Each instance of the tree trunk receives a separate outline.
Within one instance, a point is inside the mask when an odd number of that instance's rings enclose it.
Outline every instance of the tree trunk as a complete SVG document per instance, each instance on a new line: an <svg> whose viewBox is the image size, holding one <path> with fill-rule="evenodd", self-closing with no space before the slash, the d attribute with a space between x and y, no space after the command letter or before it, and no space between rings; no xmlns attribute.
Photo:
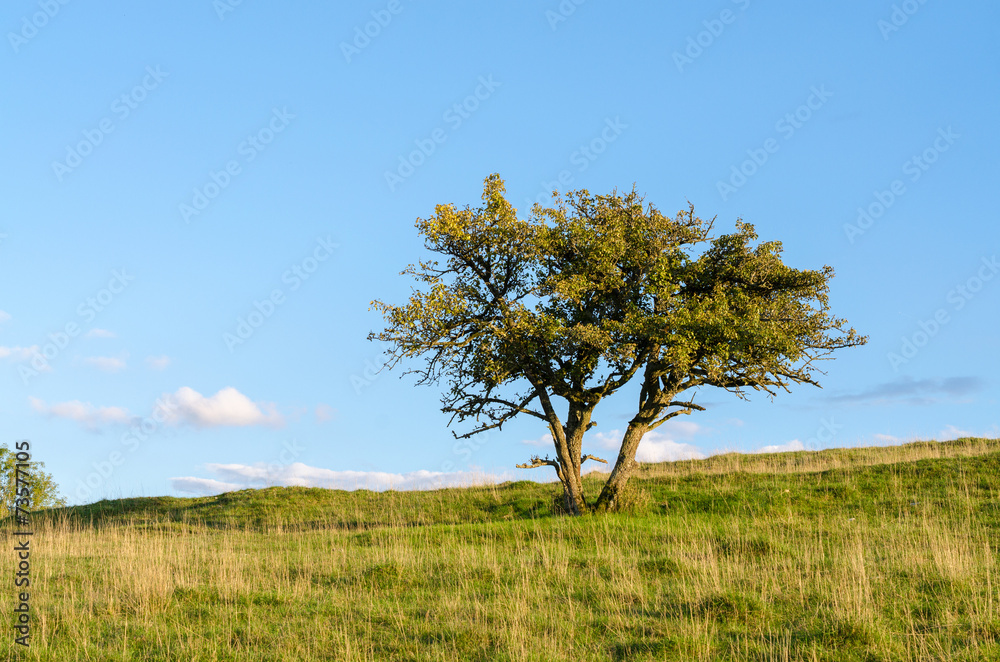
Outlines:
<svg viewBox="0 0 1000 662"><path fill-rule="evenodd" d="M560 420L553 407L544 386L539 383L535 384L555 446L556 456L555 460L533 456L531 464L516 465L520 468L533 468L545 466L553 466L563 487L566 506L570 515L580 515L591 510L583 494L581 474L581 465L583 461L581 453L583 435L591 425L591 415L596 404L570 400L568 413L565 426Z"/></svg>
<svg viewBox="0 0 1000 662"><path fill-rule="evenodd" d="M585 500L582 489L582 483L578 474L574 479L571 471L567 472L564 466L563 471L562 482L564 490L564 495L567 511L572 515L579 515L589 512L589 508Z"/></svg>
<svg viewBox="0 0 1000 662"><path fill-rule="evenodd" d="M560 467L559 476L564 488L564 495L568 512L572 515L579 515L589 512L590 508L586 502L582 486L581 470L582 458L582 439L590 421L591 411L581 407L571 405L567 420L567 425L563 428L564 432L562 443L556 440L556 452Z"/></svg>
<svg viewBox="0 0 1000 662"><path fill-rule="evenodd" d="M619 505L619 499L629 479L633 474L638 465L635 459L636 451L641 440L648 429L648 422L633 419L626 431L617 461L594 506L595 511L607 511L616 509Z"/></svg>

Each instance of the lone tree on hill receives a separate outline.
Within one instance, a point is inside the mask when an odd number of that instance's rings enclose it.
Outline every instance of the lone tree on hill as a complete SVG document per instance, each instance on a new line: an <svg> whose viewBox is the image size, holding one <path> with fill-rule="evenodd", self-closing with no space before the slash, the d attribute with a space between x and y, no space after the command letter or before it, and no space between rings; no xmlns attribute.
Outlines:
<svg viewBox="0 0 1000 662"><path fill-rule="evenodd" d="M695 216L693 206L670 219L634 192L594 196L584 189L556 197L555 208L534 207L528 220L521 220L505 197L504 181L495 173L485 180L482 207L472 209L438 204L432 217L415 221L427 249L444 259L423 261L402 271L424 285L402 306L371 302L383 315L387 328L368 337L389 343L387 368L405 359L424 357L423 366L410 370L422 385L448 380L442 411L451 414L449 424L474 419L475 428L456 438L465 438L502 425L521 413L544 421L553 437L555 458L532 457L522 468L553 466L563 487L567 508L573 514L614 508L636 464L636 450L644 435L675 416L705 409L693 402L693 390L707 385L722 388L745 399L747 387L772 395L796 382L817 385L814 365L836 349L864 344L867 339L828 312L828 284L834 269L798 270L782 264L780 241L750 245L757 237L752 225L738 221L734 233L711 238L712 223ZM589 504L582 490L581 465L587 460L606 461L582 452L584 433L596 424L591 418L598 403L634 378L642 380L636 411L627 427L616 462L598 498ZM565 408L557 412L557 397L565 401Z"/></svg>

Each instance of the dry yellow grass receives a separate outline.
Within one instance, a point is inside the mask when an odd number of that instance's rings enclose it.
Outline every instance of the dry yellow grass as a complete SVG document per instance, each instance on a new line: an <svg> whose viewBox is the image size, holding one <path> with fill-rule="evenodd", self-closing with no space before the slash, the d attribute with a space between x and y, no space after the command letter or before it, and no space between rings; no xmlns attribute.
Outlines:
<svg viewBox="0 0 1000 662"><path fill-rule="evenodd" d="M34 635L30 651L15 650L9 634L0 646L3 658L35 660L606 660L986 660L1000 657L1000 615L997 610L997 522L992 497L998 487L995 455L864 472L862 459L826 482L800 476L719 476L708 481L662 476L647 486L652 501L678 499L666 512L577 518L551 517L454 525L390 526L373 530L213 528L198 524L84 526L65 518L38 522L32 559ZM712 499L747 494L745 515L732 515L712 507L681 509L675 503L695 503L684 493ZM880 486L881 506L828 494L829 489L858 489L866 480ZM950 467L949 478L923 484L915 477L934 468ZM12 586L3 597L8 614Z"/></svg>
<svg viewBox="0 0 1000 662"><path fill-rule="evenodd" d="M964 438L951 442L919 441L898 445L774 453L746 454L733 452L714 455L705 459L647 464L642 464L639 475L643 477L682 476L698 473L713 475L741 472L777 474L814 472L889 464L916 462L921 460L972 457L1000 451L1000 439L978 438Z"/></svg>

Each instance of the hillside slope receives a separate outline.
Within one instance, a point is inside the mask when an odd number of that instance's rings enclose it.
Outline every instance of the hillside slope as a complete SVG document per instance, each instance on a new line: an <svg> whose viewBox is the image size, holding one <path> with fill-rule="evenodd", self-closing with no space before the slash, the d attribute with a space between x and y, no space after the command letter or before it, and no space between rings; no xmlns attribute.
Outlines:
<svg viewBox="0 0 1000 662"><path fill-rule="evenodd" d="M943 479L956 480L956 473L989 471L997 460L989 455L1000 452L1000 439L965 438L946 442L915 442L906 445L747 455L731 453L700 460L644 464L633 481L628 510L634 514L656 514L679 508L735 513L740 504L758 509L775 507L774 493L788 494L781 503L808 509L818 507L831 494L841 495L841 506L852 504L869 512L875 507L888 507L907 497L891 495L890 482L908 484L912 490L944 494ZM201 524L214 527L355 528L494 521L547 516L561 512L559 484L522 481L495 485L422 491L351 491L298 487L275 487L246 490L199 498L156 497L117 499L44 512L44 516L102 525L127 522L136 525L161 525L171 523ZM599 491L603 476L594 472L585 478L585 486L591 497Z"/></svg>
<svg viewBox="0 0 1000 662"><path fill-rule="evenodd" d="M702 461L646 466L633 494L629 512L576 518L552 516L559 503L558 485L527 483L425 492L348 492L298 488L268 488L195 499L124 499L40 513L34 519L31 562L32 660L100 660L364 661L373 660L693 660L871 662L1000 659L1000 440L963 440L888 449L860 449L760 456L720 456ZM10 637L0 638L0 659L21 659ZM601 482L592 476L587 487L595 494Z"/></svg>

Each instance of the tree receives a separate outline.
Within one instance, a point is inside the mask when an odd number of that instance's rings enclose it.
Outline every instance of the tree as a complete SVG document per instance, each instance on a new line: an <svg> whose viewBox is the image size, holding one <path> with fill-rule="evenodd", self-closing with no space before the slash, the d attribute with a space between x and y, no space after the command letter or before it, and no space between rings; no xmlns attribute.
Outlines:
<svg viewBox="0 0 1000 662"><path fill-rule="evenodd" d="M24 485L26 480L29 488L29 509L33 511L41 508L64 507L67 503L66 499L58 495L58 488L50 474L44 472L44 462L28 460L26 470L22 467L20 484ZM2 511L14 516L17 497L17 452L9 449L5 443L0 448L0 499L3 507Z"/></svg>
<svg viewBox="0 0 1000 662"><path fill-rule="evenodd" d="M472 419L477 424L458 439L498 427L519 415L543 420L553 439L555 457L532 457L525 468L552 466L563 486L567 509L573 514L614 508L636 466L635 453L644 435L674 417L705 409L692 401L695 390L712 385L746 399L747 388L773 395L797 383L815 384L816 364L836 349L864 344L867 339L828 312L828 284L834 269L798 270L782 264L780 242L758 243L753 226L738 220L734 233L711 237L713 221L702 221L691 206L670 219L633 191L592 196L586 189L555 196L555 207L535 205L525 221L505 198L504 181L496 173L485 180L482 206L475 209L438 204L432 217L415 221L427 249L445 261L423 260L402 271L422 285L403 306L373 300L387 327L368 339L388 342L386 368L422 356L424 363L406 372L417 374L419 385L447 381L441 410L451 415L448 424ZM641 382L639 398L611 473L595 502L585 500L580 467L587 460L605 461L582 452L584 433L596 424L591 418L597 404L635 378ZM566 407L557 412L558 397Z"/></svg>

